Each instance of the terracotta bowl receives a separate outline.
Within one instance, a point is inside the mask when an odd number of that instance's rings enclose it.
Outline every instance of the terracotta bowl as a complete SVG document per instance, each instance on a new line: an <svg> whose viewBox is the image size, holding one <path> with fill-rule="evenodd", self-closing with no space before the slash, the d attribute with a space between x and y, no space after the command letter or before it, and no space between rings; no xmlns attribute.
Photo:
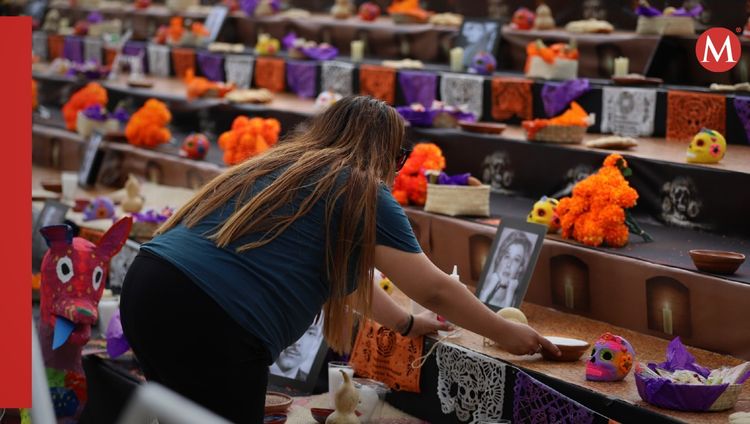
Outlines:
<svg viewBox="0 0 750 424"><path fill-rule="evenodd" d="M590 345L587 341L564 337L544 336L561 350L562 355L558 357L542 349L542 355L544 359L562 362L570 362L577 361L588 349Z"/></svg>
<svg viewBox="0 0 750 424"><path fill-rule="evenodd" d="M745 260L745 255L740 253L725 251L695 249L688 251L697 269L705 272L721 274L734 274L740 266Z"/></svg>
<svg viewBox="0 0 750 424"><path fill-rule="evenodd" d="M282 424L286 423L287 419L287 415L283 414L266 414L264 417L264 424Z"/></svg>
<svg viewBox="0 0 750 424"><path fill-rule="evenodd" d="M326 420L334 411L334 409L324 408L311 408L310 412L313 417L315 421L321 424L325 424ZM358 418L362 415L359 411L354 411Z"/></svg>
<svg viewBox="0 0 750 424"><path fill-rule="evenodd" d="M41 182L42 187L46 190L52 192L58 193L62 193L62 184L60 180L45 180Z"/></svg>
<svg viewBox="0 0 750 424"><path fill-rule="evenodd" d="M486 134L492 134L497 135L502 133L507 127L507 125L501 123L487 122L481 122L459 121L458 124L462 130L470 132Z"/></svg>
<svg viewBox="0 0 750 424"><path fill-rule="evenodd" d="M291 405L293 401L291 397L285 394L277 392L267 392L265 402L265 414L284 414L288 410Z"/></svg>

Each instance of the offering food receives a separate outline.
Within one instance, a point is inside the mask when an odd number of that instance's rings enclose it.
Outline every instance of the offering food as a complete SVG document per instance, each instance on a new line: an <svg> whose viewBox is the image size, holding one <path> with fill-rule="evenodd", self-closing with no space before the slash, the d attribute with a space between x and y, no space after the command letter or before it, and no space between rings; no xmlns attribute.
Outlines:
<svg viewBox="0 0 750 424"><path fill-rule="evenodd" d="M512 17L511 24L512 29L527 30L532 29L536 17L534 13L530 10L524 7L521 7L515 11Z"/></svg>
<svg viewBox="0 0 750 424"><path fill-rule="evenodd" d="M569 44L561 43L557 43L547 46L540 40L537 40L528 44L526 49L527 55L525 67L525 73L527 77L532 77L550 79L575 79L577 75L579 52L574 39Z"/></svg>
<svg viewBox="0 0 750 424"><path fill-rule="evenodd" d="M586 146L592 148L619 150L629 149L629 148L638 146L638 140L629 137L615 136L606 136L584 142Z"/></svg>
<svg viewBox="0 0 750 424"><path fill-rule="evenodd" d="M270 103L273 99L273 95L268 89L240 89L238 90L234 90L225 95L225 99L233 103L248 103L259 104Z"/></svg>
<svg viewBox="0 0 750 424"><path fill-rule="evenodd" d="M594 19L589 19L585 20L571 21L565 27L565 31L576 33L611 33L614 29L613 25L606 21Z"/></svg>
<svg viewBox="0 0 750 424"><path fill-rule="evenodd" d="M388 11L395 23L426 23L431 15L432 13L420 8L418 0L394 0L388 8Z"/></svg>
<svg viewBox="0 0 750 424"><path fill-rule="evenodd" d="M555 22L550 7L543 3L537 7L536 12L536 16L534 20L533 28L537 30L547 30L555 28Z"/></svg>
<svg viewBox="0 0 750 424"><path fill-rule="evenodd" d="M437 13L439 14L432 15L429 19L429 23L439 26L443 26L460 27L463 22L463 15L452 13Z"/></svg>
<svg viewBox="0 0 750 424"><path fill-rule="evenodd" d="M522 125L526 132L528 141L543 141L555 143L561 143L576 144L581 142L588 126L592 124L594 120L593 114L589 115L577 102L572 102L570 107L567 111L560 115L550 119L536 119L523 121Z"/></svg>
<svg viewBox="0 0 750 424"><path fill-rule="evenodd" d="M361 4L358 11L358 15L362 20L367 21L373 21L379 17L381 13L380 7L376 4L372 2L366 2Z"/></svg>
<svg viewBox="0 0 750 424"><path fill-rule="evenodd" d="M422 69L424 66L422 62L418 60L416 60L405 58L407 59L395 60L385 60L380 63L384 66L393 68L398 69Z"/></svg>
<svg viewBox="0 0 750 424"><path fill-rule="evenodd" d="M501 309L497 313L497 315L502 317L508 320L524 324L528 324L528 320L524 313L519 309L512 307L506 307Z"/></svg>

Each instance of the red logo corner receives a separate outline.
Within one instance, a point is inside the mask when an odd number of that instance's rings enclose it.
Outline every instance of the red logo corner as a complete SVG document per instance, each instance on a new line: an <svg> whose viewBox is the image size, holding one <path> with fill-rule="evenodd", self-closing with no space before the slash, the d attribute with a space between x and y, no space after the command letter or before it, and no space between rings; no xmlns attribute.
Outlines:
<svg viewBox="0 0 750 424"><path fill-rule="evenodd" d="M731 70L737 63L741 56L741 44L737 35L728 29L719 27L715 27L707 30L700 35L696 43L695 51L698 62L706 69L712 72L725 72Z"/></svg>

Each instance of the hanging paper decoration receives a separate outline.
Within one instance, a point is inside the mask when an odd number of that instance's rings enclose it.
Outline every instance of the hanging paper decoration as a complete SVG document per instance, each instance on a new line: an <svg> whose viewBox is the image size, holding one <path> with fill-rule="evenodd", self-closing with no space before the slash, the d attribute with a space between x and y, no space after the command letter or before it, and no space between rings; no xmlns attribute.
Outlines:
<svg viewBox="0 0 750 424"><path fill-rule="evenodd" d="M519 78L497 77L492 79L492 117L496 120L506 120L515 116L521 119L533 119L533 113L532 80Z"/></svg>
<svg viewBox="0 0 750 424"><path fill-rule="evenodd" d="M195 70L195 50L191 48L172 48L172 58L175 76L180 79L184 79L190 69Z"/></svg>
<svg viewBox="0 0 750 424"><path fill-rule="evenodd" d="M65 36L57 34L50 34L48 38L48 50L49 60L54 60L54 59L63 57L64 48L65 44Z"/></svg>
<svg viewBox="0 0 750 424"><path fill-rule="evenodd" d="M576 100L581 96L590 90L590 85L588 79L575 79L567 81L555 83L549 82L545 83L542 89L541 95L546 115L549 117L555 116L563 112L569 105L572 101Z"/></svg>
<svg viewBox="0 0 750 424"><path fill-rule="evenodd" d="M132 41L128 41L122 48L122 55L141 57L141 70L144 72L148 72L148 68L146 47L146 42Z"/></svg>
<svg viewBox="0 0 750 424"><path fill-rule="evenodd" d="M399 84L407 104L413 104L417 103L421 104L425 107L429 107L434 101L436 97L437 85L437 76L435 73L419 71L401 70L398 73Z"/></svg>
<svg viewBox="0 0 750 424"><path fill-rule="evenodd" d="M481 119L483 107L484 78L480 76L450 73L441 73L441 79L440 90L441 100L448 106L455 107L474 114L479 119Z"/></svg>
<svg viewBox="0 0 750 424"><path fill-rule="evenodd" d="M94 244L82 238L74 237L72 228L66 225L47 226L40 230L49 247L42 260L41 271L39 337L55 413L61 422L77 422L87 400L87 386L81 360L83 347L90 338L92 325L96 322L98 315L97 306L105 288L110 259L121 250L130 232L132 221L129 217L117 222L106 232L98 244Z"/></svg>
<svg viewBox="0 0 750 424"><path fill-rule="evenodd" d="M46 32L40 31L34 31L32 35L32 51L34 56L38 57L41 61L47 61L48 45L48 36Z"/></svg>
<svg viewBox="0 0 750 424"><path fill-rule="evenodd" d="M345 97L353 94L353 75L354 65L350 63L335 61L327 61L322 63L321 87L322 91L331 91Z"/></svg>
<svg viewBox="0 0 750 424"><path fill-rule="evenodd" d="M513 422L553 422L563 424L592 424L597 414L575 401L563 395L517 369L515 379L513 398ZM541 421L537 421L538 417L543 417Z"/></svg>
<svg viewBox="0 0 750 424"><path fill-rule="evenodd" d="M746 142L750 143L750 98L737 96L734 99L734 105L737 115L745 130L746 134Z"/></svg>
<svg viewBox="0 0 750 424"><path fill-rule="evenodd" d="M170 76L170 48L167 46L150 43L147 48L148 54L148 59L150 67L150 72L152 75L165 78Z"/></svg>
<svg viewBox="0 0 750 424"><path fill-rule="evenodd" d="M224 55L205 51L199 51L197 55L197 61L201 71L205 77L212 81L224 81L224 68L223 63L224 59Z"/></svg>
<svg viewBox="0 0 750 424"><path fill-rule="evenodd" d="M710 128L724 134L726 127L726 113L725 96L721 95L679 91L668 91L666 139L671 140L688 141L703 128Z"/></svg>
<svg viewBox="0 0 750 424"><path fill-rule="evenodd" d="M265 88L273 92L280 92L284 91L285 75L285 63L283 59L271 57L257 57L255 60L255 69L254 71L255 85L260 88Z"/></svg>
<svg viewBox="0 0 750 424"><path fill-rule="evenodd" d="M87 37L83 39L84 55L84 62L93 62L98 65L101 65L103 62L103 50L104 44L102 39L97 37Z"/></svg>
<svg viewBox="0 0 750 424"><path fill-rule="evenodd" d="M395 390L419 393L420 368L412 368L412 363L422 356L423 342L423 337L405 337L370 320L366 320L358 333L351 355L350 362L357 374L367 378L371 378L384 383Z"/></svg>
<svg viewBox="0 0 750 424"><path fill-rule="evenodd" d="M402 168L397 175L392 190L393 196L400 204L405 205L412 204L422 206L426 202L427 182L425 175L425 171L442 171L445 167L445 159L440 148L436 145L432 143L419 143L414 148Z"/></svg>
<svg viewBox="0 0 750 424"><path fill-rule="evenodd" d="M75 63L83 63L83 41L81 37L75 36L67 36L65 38L63 52L63 57Z"/></svg>
<svg viewBox="0 0 750 424"><path fill-rule="evenodd" d="M266 119L256 117L254 118L249 118L245 116L238 116L234 121L230 130L221 134L218 140L218 145L224 152L223 160L229 166L238 164L249 158L262 153L267 150L277 142L281 128L278 120L272 118Z"/></svg>
<svg viewBox="0 0 750 424"><path fill-rule="evenodd" d="M316 62L296 61L289 61L286 63L287 85L290 91L303 98L312 98L316 96L317 70L318 66Z"/></svg>
<svg viewBox="0 0 750 424"><path fill-rule="evenodd" d="M253 56L247 55L227 55L225 59L225 65L226 82L233 83L239 88L244 89L250 88L252 80L254 60Z"/></svg>
<svg viewBox="0 0 750 424"><path fill-rule="evenodd" d="M656 90L637 88L614 87L604 86L603 91L601 133L613 133L625 136L649 136L653 134L656 108Z"/></svg>
<svg viewBox="0 0 750 424"><path fill-rule="evenodd" d="M503 413L503 405L505 398L505 387L507 366L499 360L483 355L453 344L441 343L437 346L436 359L438 370L437 394L441 404L441 409L444 414L455 413L459 421L466 422L488 422L501 420Z"/></svg>
<svg viewBox="0 0 750 424"><path fill-rule="evenodd" d="M395 103L395 83L396 73L394 69L386 67L373 65L368 65L362 64L359 69L360 85L360 95L368 95L391 104Z"/></svg>
<svg viewBox="0 0 750 424"><path fill-rule="evenodd" d="M66 124L66 128L74 132L77 127L78 112L92 106L97 105L106 107L108 99L107 92L99 83L92 82L73 94L63 107L62 112Z"/></svg>
<svg viewBox="0 0 750 424"><path fill-rule="evenodd" d="M171 133L167 127L172 117L170 112L165 103L155 99L148 99L144 106L134 113L130 119L125 129L125 134L129 143L138 146L147 147L151 148L161 144L167 143L171 138Z"/></svg>

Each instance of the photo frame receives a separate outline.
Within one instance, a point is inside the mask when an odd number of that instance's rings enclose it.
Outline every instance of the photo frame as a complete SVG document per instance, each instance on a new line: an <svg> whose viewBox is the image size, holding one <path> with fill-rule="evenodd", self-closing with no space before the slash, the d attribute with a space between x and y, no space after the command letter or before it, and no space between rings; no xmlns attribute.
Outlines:
<svg viewBox="0 0 750 424"><path fill-rule="evenodd" d="M327 354L328 347L323 334L323 315L322 310L299 340L283 350L276 361L269 368L269 385L289 389L296 394L311 394L314 388Z"/></svg>
<svg viewBox="0 0 750 424"><path fill-rule="evenodd" d="M480 301L495 311L507 307L520 307L529 285L547 230L546 226L527 222L519 219L508 219L504 218L498 227L495 237L484 264L483 270L477 287L476 294Z"/></svg>
<svg viewBox="0 0 750 424"><path fill-rule="evenodd" d="M89 138L87 142L78 175L78 182L79 186L86 188L93 186L96 182L99 169L104 155L103 152L99 152L99 148L103 140L103 135L95 131Z"/></svg>
<svg viewBox="0 0 750 424"><path fill-rule="evenodd" d="M208 43L214 42L217 38L222 27L228 14L228 8L224 6L218 5L220 6L213 6L210 11L204 23L204 25L209 32Z"/></svg>
<svg viewBox="0 0 750 424"><path fill-rule="evenodd" d="M475 18L465 18L459 30L455 45L464 49L464 55L463 62L465 67L469 66L474 56L481 51L485 51L497 57L501 34L502 22L499 20Z"/></svg>
<svg viewBox="0 0 750 424"><path fill-rule="evenodd" d="M44 206L38 214L32 209L33 224L32 229L32 272L39 272L42 260L44 255L48 249L47 243L39 230L46 226L59 224L63 224L67 213L70 207L67 205L55 200L46 200Z"/></svg>

